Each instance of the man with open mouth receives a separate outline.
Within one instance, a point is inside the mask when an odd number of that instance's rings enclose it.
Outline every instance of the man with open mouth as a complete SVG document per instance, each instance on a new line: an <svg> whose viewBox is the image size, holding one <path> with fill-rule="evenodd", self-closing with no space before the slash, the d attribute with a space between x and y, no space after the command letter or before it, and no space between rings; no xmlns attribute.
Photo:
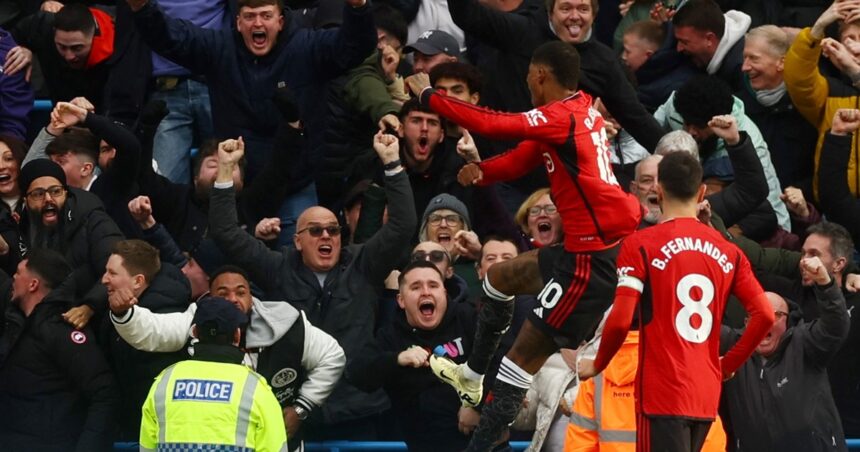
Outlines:
<svg viewBox="0 0 860 452"><path fill-rule="evenodd" d="M827 369L846 357L838 352L850 333L851 317L837 278L818 256L799 258L800 271L811 287L820 317L810 322L801 321L797 305L791 307L783 297L773 292L766 293L776 321L756 348L754 355L739 368L735 377L723 384L724 398L732 424L732 429L739 450L784 450L799 451L828 450L846 450L844 433ZM740 331L722 325L721 352L739 340ZM794 413L790 416L780 416L780 413ZM852 401L839 401L844 404Z"/></svg>
<svg viewBox="0 0 860 452"><path fill-rule="evenodd" d="M293 240L295 246L272 250L238 226L235 188L232 174L245 152L243 140L228 140L219 144L217 174L210 196L209 216L210 234L223 253L247 270L252 280L269 298L285 300L298 309L303 310L311 323L334 337L343 348L348 361L360 355L364 346L373 340L374 319L382 289L375 281L383 281L398 263L396 258L408 247L417 225L410 186L399 156L400 144L395 136L379 132L374 138L374 148L384 167L385 181L384 188L388 202L388 221L368 240L360 244L342 246L340 226L334 213L323 207L316 206L305 210L299 218ZM351 440L375 435L380 421L379 416L389 404L381 392L366 394L345 380L340 380L331 397L307 426L306 440L338 439Z"/></svg>
<svg viewBox="0 0 860 452"><path fill-rule="evenodd" d="M464 450L480 416L474 408L462 406L456 392L451 387L435 378L429 367L428 359L435 349L457 362L464 362L471 351L472 339L476 322L475 307L470 303L453 301L445 289L445 278L431 256L422 254L405 267L399 276L397 302L400 308L390 323L382 326L372 346L366 348L347 367L346 377L360 388L366 390L384 389L391 399L395 415L401 420L407 446L413 451Z"/></svg>
<svg viewBox="0 0 860 452"><path fill-rule="evenodd" d="M235 26L216 30L203 29L188 22L169 18L154 0L128 0L138 32L154 51L191 71L194 76L204 76L208 84L216 139L243 137L247 147L246 183L250 183L263 170L273 154L272 150L279 117L272 96L278 88L286 86L296 94L308 140L303 144L301 166L290 179L290 197L281 204L280 213L286 236L293 232L300 212L318 202L313 182L322 159L320 153L326 109L321 107L329 81L362 63L376 48L377 38L369 3L365 0L344 0L342 26L319 30L304 27L289 14L285 14L282 0L239 0Z"/></svg>
<svg viewBox="0 0 860 452"><path fill-rule="evenodd" d="M657 224L660 218L661 212L657 197L656 186L657 188L657 168L659 163L662 159L662 155L653 155L643 159L635 165L634 179L630 184L630 192L636 196L644 210L643 225L647 226Z"/></svg>
<svg viewBox="0 0 860 452"><path fill-rule="evenodd" d="M13 248L20 253L17 257L24 258L30 249L47 248L62 253L74 270L72 274L75 281L76 300L82 300L82 304L67 311L64 315L66 321L82 329L97 310L103 310L104 288L98 279L104 272L113 244L124 238L116 224L105 211L102 202L96 195L67 185L64 171L58 164L48 159L36 159L24 165L20 172L19 183L26 205L18 225L18 246Z"/></svg>

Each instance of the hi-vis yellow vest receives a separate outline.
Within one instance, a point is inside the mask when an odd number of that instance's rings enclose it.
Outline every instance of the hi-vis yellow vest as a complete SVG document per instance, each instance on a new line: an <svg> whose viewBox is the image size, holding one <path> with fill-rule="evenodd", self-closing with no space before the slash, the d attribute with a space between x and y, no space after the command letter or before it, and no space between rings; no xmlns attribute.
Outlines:
<svg viewBox="0 0 860 452"><path fill-rule="evenodd" d="M188 360L166 368L156 379L143 406L140 439L140 450L176 452L198 450L229 451L287 451L286 435L282 412L279 404L263 377L244 366L235 364Z"/></svg>

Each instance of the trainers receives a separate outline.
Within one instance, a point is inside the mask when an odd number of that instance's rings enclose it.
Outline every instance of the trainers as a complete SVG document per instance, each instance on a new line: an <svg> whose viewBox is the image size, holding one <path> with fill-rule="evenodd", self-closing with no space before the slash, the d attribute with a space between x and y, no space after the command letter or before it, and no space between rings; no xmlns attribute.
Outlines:
<svg viewBox="0 0 860 452"><path fill-rule="evenodd" d="M430 358L430 365L433 372L440 380L450 385L457 391L458 395L462 402L463 406L474 407L480 403L482 396L482 380L476 381L463 377L463 364L458 365L448 358L432 355Z"/></svg>

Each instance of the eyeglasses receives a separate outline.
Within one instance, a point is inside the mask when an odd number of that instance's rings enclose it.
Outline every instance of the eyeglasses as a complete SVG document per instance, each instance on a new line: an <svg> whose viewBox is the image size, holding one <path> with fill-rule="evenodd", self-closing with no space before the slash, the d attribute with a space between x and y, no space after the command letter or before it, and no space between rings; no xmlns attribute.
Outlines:
<svg viewBox="0 0 860 452"><path fill-rule="evenodd" d="M780 311L774 311L775 317L775 321L777 321L781 318L790 316L788 312ZM747 317L744 318L744 324L746 325L750 319L748 315Z"/></svg>
<svg viewBox="0 0 860 452"><path fill-rule="evenodd" d="M440 224L443 219L447 222L448 225L457 226L462 225L462 220L460 216L456 214L443 215L437 214L431 214L428 218L428 223L434 226Z"/></svg>
<svg viewBox="0 0 860 452"><path fill-rule="evenodd" d="M428 260L433 263L440 263L444 261L448 258L448 252L440 250L435 250L427 252L419 250L413 253L411 257L411 262L424 261Z"/></svg>
<svg viewBox="0 0 860 452"><path fill-rule="evenodd" d="M321 237L324 231L328 233L328 235L333 237L340 235L341 231L341 226L337 225L322 226L318 225L312 225L300 230L295 233L300 234L307 231L312 237Z"/></svg>
<svg viewBox="0 0 860 452"><path fill-rule="evenodd" d="M27 198L33 201L41 201L45 199L46 192L53 198L57 198L61 197L65 194L66 190L64 187L57 185L51 186L46 189L45 188L41 188L33 190L26 194Z"/></svg>
<svg viewBox="0 0 860 452"><path fill-rule="evenodd" d="M551 203L546 205L535 205L528 209L528 214L531 216L537 216L541 214L541 212L545 212L547 215L551 215L557 213L557 207Z"/></svg>

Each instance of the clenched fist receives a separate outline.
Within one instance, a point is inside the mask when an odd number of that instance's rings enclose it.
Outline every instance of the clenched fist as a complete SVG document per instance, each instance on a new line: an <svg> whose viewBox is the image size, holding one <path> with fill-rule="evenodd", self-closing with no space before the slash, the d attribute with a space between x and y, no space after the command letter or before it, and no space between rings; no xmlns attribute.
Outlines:
<svg viewBox="0 0 860 452"><path fill-rule="evenodd" d="M397 358L398 364L403 367L412 367L417 368L429 366L429 361L430 352L419 346L411 346L411 347L400 353Z"/></svg>
<svg viewBox="0 0 860 452"><path fill-rule="evenodd" d="M854 132L860 127L860 110L856 109L839 109L834 115L831 128L831 132L833 135L844 136Z"/></svg>
<svg viewBox="0 0 860 452"><path fill-rule="evenodd" d="M256 225L254 234L256 238L266 241L274 240L280 234L281 230L280 226L281 222L280 218L275 217L271 218L264 218Z"/></svg>
<svg viewBox="0 0 860 452"><path fill-rule="evenodd" d="M801 190L795 187L786 187L780 198L786 205L789 211L797 217L802 219L806 219L810 213L807 203Z"/></svg>
<svg viewBox="0 0 860 452"><path fill-rule="evenodd" d="M134 220L145 230L147 230L155 226L156 222L152 214L152 208L150 199L146 196L138 196L130 201L128 205L129 212Z"/></svg>
<svg viewBox="0 0 860 452"><path fill-rule="evenodd" d="M399 159L399 140L393 135L379 131L374 137L373 147L383 164L387 164L395 161Z"/></svg>
<svg viewBox="0 0 860 452"><path fill-rule="evenodd" d="M737 120L731 115L719 115L714 117L708 122L708 126L716 136L724 140L728 145L733 146L737 145L740 141L740 137L738 129Z"/></svg>
<svg viewBox="0 0 860 452"><path fill-rule="evenodd" d="M826 285L830 283L831 279L830 275L827 269L817 256L814 256L801 259L800 264L801 269L811 275L816 285Z"/></svg>
<svg viewBox="0 0 860 452"><path fill-rule="evenodd" d="M474 185L480 183L483 176L482 171L479 165L475 163L468 163L461 168L457 177L459 183L464 186Z"/></svg>

